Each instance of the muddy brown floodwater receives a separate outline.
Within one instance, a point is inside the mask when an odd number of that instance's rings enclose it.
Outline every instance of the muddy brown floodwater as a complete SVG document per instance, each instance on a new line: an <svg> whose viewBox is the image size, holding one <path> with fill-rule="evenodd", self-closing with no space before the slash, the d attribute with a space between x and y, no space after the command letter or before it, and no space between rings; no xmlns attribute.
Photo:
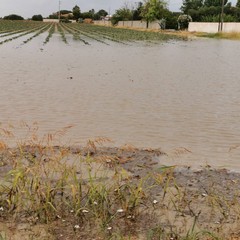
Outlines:
<svg viewBox="0 0 240 240"><path fill-rule="evenodd" d="M109 45L94 42L90 45L84 45L74 41L68 35L68 45L62 42L57 34L52 39L47 45L43 46L44 36L40 36L25 45L21 45L21 41L14 41L0 46L0 111L0 121L3 125L9 123L16 126L21 120L29 123L38 122L41 134L56 130L68 125L75 125L64 137L64 141L71 145L80 143L89 138L100 136L111 138L116 146L129 143L139 147L160 148L169 155L164 161L170 164L211 165L220 167L224 166L239 171L240 135L240 107L239 42L222 40L209 40L205 39L189 41L174 41L158 44L134 43L123 45L114 43ZM186 149L192 152L187 154L178 154L178 149Z"/></svg>

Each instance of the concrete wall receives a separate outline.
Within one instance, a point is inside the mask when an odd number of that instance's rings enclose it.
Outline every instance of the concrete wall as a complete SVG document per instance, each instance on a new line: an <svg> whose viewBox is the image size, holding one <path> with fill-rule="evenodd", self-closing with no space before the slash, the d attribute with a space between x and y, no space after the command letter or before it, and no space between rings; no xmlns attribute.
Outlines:
<svg viewBox="0 0 240 240"><path fill-rule="evenodd" d="M190 22L189 24L188 31L193 32L200 32L213 33L217 33L218 31L218 23L202 22ZM240 23L230 22L223 24L223 32L240 32Z"/></svg>
<svg viewBox="0 0 240 240"><path fill-rule="evenodd" d="M119 21L118 24L118 26L123 27L127 27L140 28L144 28L142 29L146 28L147 25L145 21ZM158 23L159 22L151 22L150 24L149 22L149 27L147 28L152 29L160 29L160 27Z"/></svg>
<svg viewBox="0 0 240 240"><path fill-rule="evenodd" d="M119 21L118 24L119 27L127 27L140 28L145 29L146 27L146 22L144 21ZM106 26L111 26L111 21L94 21L94 24ZM160 27L158 23L159 22L151 22L153 23L149 23L149 29L160 29Z"/></svg>
<svg viewBox="0 0 240 240"><path fill-rule="evenodd" d="M60 21L57 19L43 19L43 22L52 22L57 23ZM72 23L76 23L76 20L68 20Z"/></svg>
<svg viewBox="0 0 240 240"><path fill-rule="evenodd" d="M94 24L104 26L112 26L111 21L100 20L96 20L95 19Z"/></svg>
<svg viewBox="0 0 240 240"><path fill-rule="evenodd" d="M43 22L53 22L58 23L60 21L57 19L43 19Z"/></svg>

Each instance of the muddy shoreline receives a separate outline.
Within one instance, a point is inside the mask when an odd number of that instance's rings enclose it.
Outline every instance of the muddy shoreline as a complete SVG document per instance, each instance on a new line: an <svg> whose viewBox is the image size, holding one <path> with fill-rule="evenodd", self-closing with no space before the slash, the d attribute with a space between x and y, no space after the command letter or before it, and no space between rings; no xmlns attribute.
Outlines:
<svg viewBox="0 0 240 240"><path fill-rule="evenodd" d="M133 237L129 239L146 239L146 233L147 229L156 229L156 226L161 226L161 231L166 232L177 232L172 239L180 239L181 234L186 233L187 229L191 229L196 220L193 230L198 233L202 231L211 232L212 236L219 236L219 239L239 239L240 235L239 204L240 200L240 174L231 170L223 169L215 169L208 165L197 169L190 166L166 166L161 164L161 159L167 154L158 149L137 149L131 146L126 146L122 148L96 147L94 145L86 147L70 147L66 148L55 146L50 148L39 148L35 146L25 146L20 149L18 148L4 149L0 152L0 171L1 183L7 173L13 167L12 163L22 155L29 159L32 158L47 162L50 161L52 154L56 155L60 151L67 151L70 163L72 158L77 156L83 158L89 157L104 166L107 171L114 169L124 169L127 174L128 181L137 186L142 179L147 179L142 186L144 189L143 204L139 211L139 217L135 220L123 221L124 215L119 219L117 228L123 235ZM106 236L97 238L98 233L90 230L93 223L88 222L88 226L79 224L79 229L73 229L76 224L76 220L69 214L64 221L60 218L45 225L28 217L18 218L1 210L0 215L0 234L13 237L10 239L32 239L28 236L34 236L34 239L108 239ZM216 239L209 235L207 236L192 238L195 239ZM111 238L113 235L109 233L109 239L119 239L117 238ZM167 239L171 235L167 235L160 239ZM156 239L155 231L151 239ZM162 184L155 184L158 180ZM110 176L110 181L113 176Z"/></svg>

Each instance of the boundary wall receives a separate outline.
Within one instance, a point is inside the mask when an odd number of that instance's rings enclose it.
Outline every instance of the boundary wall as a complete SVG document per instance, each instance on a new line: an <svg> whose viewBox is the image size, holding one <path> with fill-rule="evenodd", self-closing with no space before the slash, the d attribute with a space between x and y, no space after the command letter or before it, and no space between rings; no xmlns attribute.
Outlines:
<svg viewBox="0 0 240 240"><path fill-rule="evenodd" d="M119 21L117 26L122 27L127 27L132 28L130 27L137 28L146 29L147 25L145 21ZM111 26L111 21L103 21L99 20L101 21L94 21L94 24L105 26ZM149 25L148 29L160 29L160 27L158 23L159 22L153 22L149 23Z"/></svg>
<svg viewBox="0 0 240 240"><path fill-rule="evenodd" d="M59 23L59 20L57 19L43 19L43 22L48 22ZM68 20L72 23L76 23L76 20Z"/></svg>
<svg viewBox="0 0 240 240"><path fill-rule="evenodd" d="M189 24L188 31L191 32L200 32L213 33L217 33L218 31L218 27L219 23L205 22L190 22ZM240 23L238 22L226 22L228 23L223 23L223 32L229 33L232 32L240 32Z"/></svg>

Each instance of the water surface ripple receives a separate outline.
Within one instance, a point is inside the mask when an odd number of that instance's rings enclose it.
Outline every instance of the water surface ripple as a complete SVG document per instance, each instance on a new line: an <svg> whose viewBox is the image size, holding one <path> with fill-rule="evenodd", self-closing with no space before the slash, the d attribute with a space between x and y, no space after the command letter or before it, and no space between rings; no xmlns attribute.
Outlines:
<svg viewBox="0 0 240 240"><path fill-rule="evenodd" d="M159 45L132 44L127 46L115 44L108 46L98 43L85 46L68 39L70 45L66 45L56 36L41 50L44 36L23 46L18 42L5 44L0 47L0 87L0 122L15 124L22 120L30 123L38 121L41 131L46 132L61 128L70 124L76 125L67 136L74 143L80 142L85 139L97 136L106 136L115 141L115 145L130 143L140 147L159 147L168 152L179 147L184 147L193 152L189 155L173 159L176 163L183 164L205 163L220 166L240 167L239 158L240 149L236 147L240 142L240 105L239 42L222 40L204 40L184 41L163 43Z"/></svg>

